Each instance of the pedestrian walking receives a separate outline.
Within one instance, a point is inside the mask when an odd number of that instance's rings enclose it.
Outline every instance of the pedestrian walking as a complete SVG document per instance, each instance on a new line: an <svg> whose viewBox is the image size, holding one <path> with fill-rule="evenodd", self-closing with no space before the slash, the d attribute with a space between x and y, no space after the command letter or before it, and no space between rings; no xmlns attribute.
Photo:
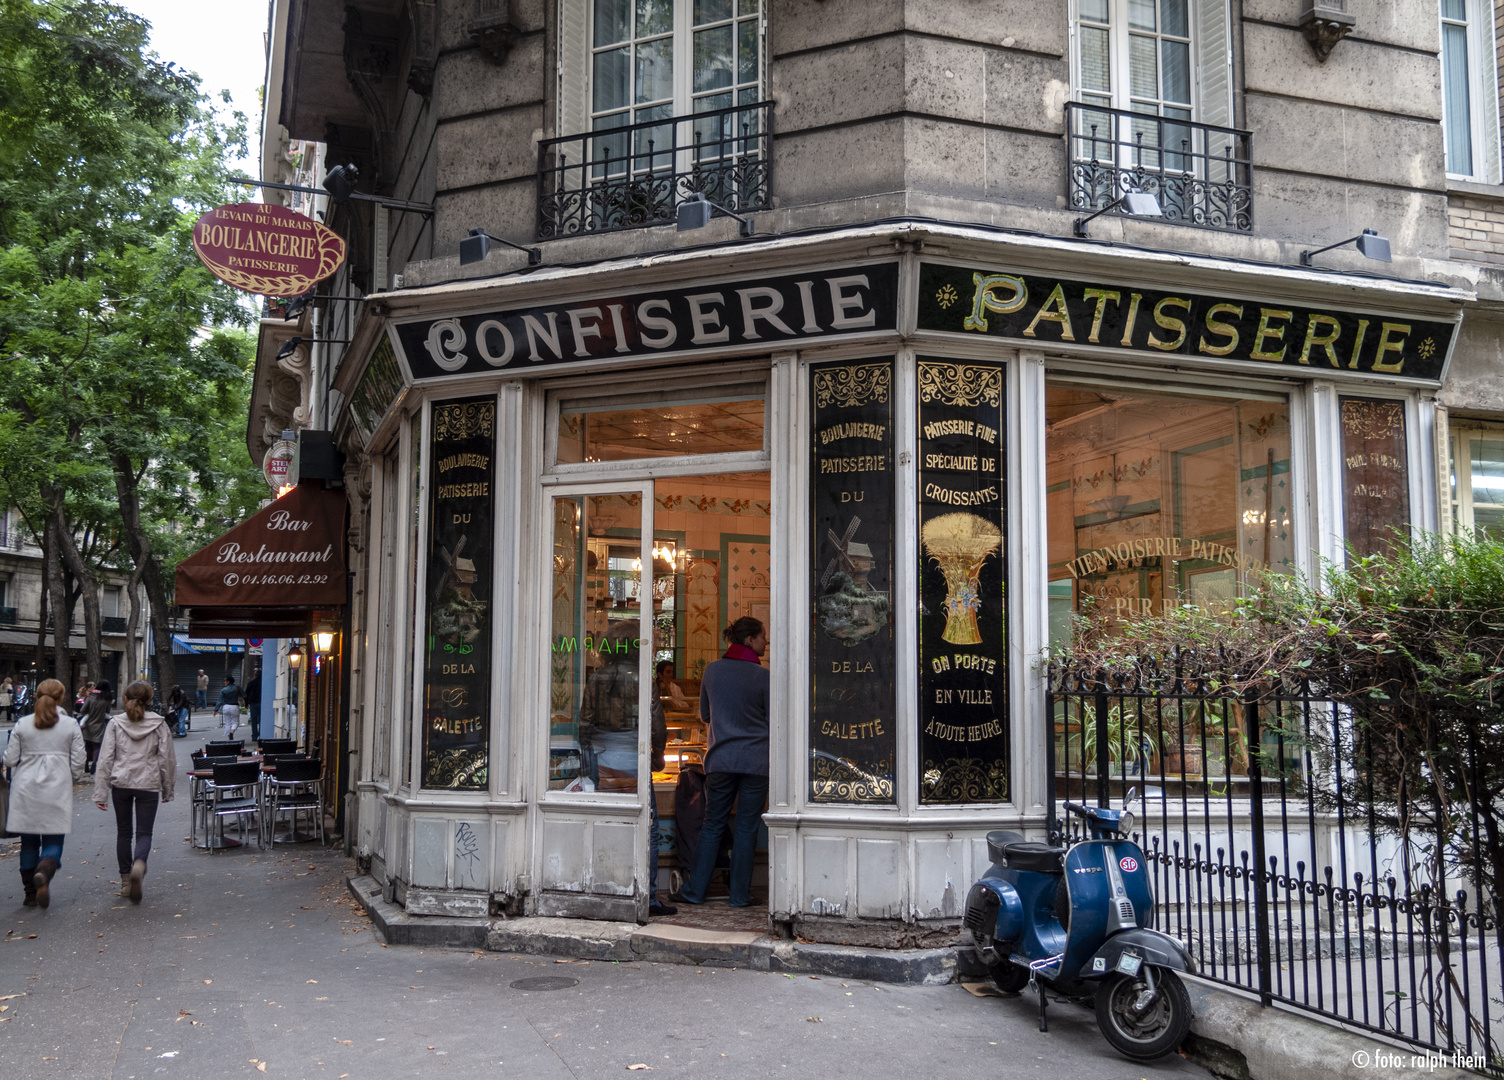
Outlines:
<svg viewBox="0 0 1504 1080"><path fill-rule="evenodd" d="M169 691L166 704L168 718L176 725L175 732L175 737L186 737L191 727L191 708L188 696L183 690L180 685L174 684Z"/></svg>
<svg viewBox="0 0 1504 1080"><path fill-rule="evenodd" d="M232 739L239 725L241 694L233 675L226 675L224 687L220 691L216 710L221 716L226 739Z"/></svg>
<svg viewBox="0 0 1504 1080"><path fill-rule="evenodd" d="M708 748L704 759L708 804L700 836L697 859L691 879L672 900L692 904L703 903L733 804L736 808L735 835L732 843L729 906L749 907L756 840L769 786L769 671L759 663L769 644L764 626L757 618L741 617L722 632L729 645L723 657L707 666L701 682L700 715L709 723Z"/></svg>
<svg viewBox="0 0 1504 1080"><path fill-rule="evenodd" d="M110 715L110 710L113 703L113 688L109 680L100 680L87 695L84 702L81 726L86 748L87 770L90 774L95 771L99 750Z"/></svg>
<svg viewBox="0 0 1504 1080"><path fill-rule="evenodd" d="M9 724L12 718L12 711L14 703L14 686L11 677L6 677L0 684L0 723Z"/></svg>
<svg viewBox="0 0 1504 1080"><path fill-rule="evenodd" d="M197 674L196 689L196 703L198 708L208 708L207 695L209 684L209 678L204 669L199 669Z"/></svg>
<svg viewBox="0 0 1504 1080"><path fill-rule="evenodd" d="M37 687L34 711L18 719L0 761L12 771L7 829L21 835L20 867L24 893L24 905L46 908L50 902L50 882L59 870L65 836L72 829L72 785L84 779L85 743L77 721L59 707L67 692L61 681L48 678Z"/></svg>
<svg viewBox="0 0 1504 1080"><path fill-rule="evenodd" d="M260 715L261 689L259 677L254 677L249 679L243 693L244 702L253 740L260 740Z"/></svg>
<svg viewBox="0 0 1504 1080"><path fill-rule="evenodd" d="M154 695L149 683L137 680L125 689L124 715L115 717L106 729L94 785L94 802L103 812L113 800L117 826L117 861L121 877L121 894L135 903L140 903L158 805L173 801L176 763L170 728L164 716L146 709Z"/></svg>

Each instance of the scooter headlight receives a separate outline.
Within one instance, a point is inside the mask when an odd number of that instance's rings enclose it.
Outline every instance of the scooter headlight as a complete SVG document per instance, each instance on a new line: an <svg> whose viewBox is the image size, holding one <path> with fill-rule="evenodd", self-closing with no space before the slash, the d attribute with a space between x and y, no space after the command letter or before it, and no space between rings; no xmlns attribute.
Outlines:
<svg viewBox="0 0 1504 1080"><path fill-rule="evenodd" d="M1121 813L1118 826L1119 835L1130 836L1135 824L1135 815L1130 811L1125 811Z"/></svg>

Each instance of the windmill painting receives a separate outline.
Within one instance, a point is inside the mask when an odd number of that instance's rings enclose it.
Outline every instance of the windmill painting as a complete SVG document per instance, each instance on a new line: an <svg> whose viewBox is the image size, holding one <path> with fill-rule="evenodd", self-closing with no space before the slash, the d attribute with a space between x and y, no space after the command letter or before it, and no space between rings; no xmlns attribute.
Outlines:
<svg viewBox="0 0 1504 1080"><path fill-rule="evenodd" d="M874 564L870 546L855 539L862 522L860 516L854 516L840 536L832 529L826 529L825 545L834 552L819 580L821 594L817 600L817 622L822 634L847 646L855 645L877 633L889 620L890 602L888 593L877 591L868 580Z"/></svg>

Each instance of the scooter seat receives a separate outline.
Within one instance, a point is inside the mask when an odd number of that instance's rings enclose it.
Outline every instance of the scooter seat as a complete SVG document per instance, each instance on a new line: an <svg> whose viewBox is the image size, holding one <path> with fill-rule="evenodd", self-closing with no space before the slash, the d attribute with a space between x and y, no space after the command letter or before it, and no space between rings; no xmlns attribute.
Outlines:
<svg viewBox="0 0 1504 1080"><path fill-rule="evenodd" d="M1049 874L1063 874L1063 858L1068 849L1064 847L1054 847L1045 843L1024 841L1007 844L1004 849L1007 861L1007 865L1010 869Z"/></svg>

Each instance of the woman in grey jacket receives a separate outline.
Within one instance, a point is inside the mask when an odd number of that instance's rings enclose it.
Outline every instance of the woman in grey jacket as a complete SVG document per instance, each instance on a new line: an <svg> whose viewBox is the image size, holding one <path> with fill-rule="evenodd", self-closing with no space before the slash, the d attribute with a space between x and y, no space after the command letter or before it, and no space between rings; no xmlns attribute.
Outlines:
<svg viewBox="0 0 1504 1080"><path fill-rule="evenodd" d="M121 894L139 904L158 804L173 801L176 765L171 731L164 717L146 709L154 693L149 683L137 680L125 689L125 716L116 717L105 729L96 772L94 800L101 811L108 808L107 795L112 796L117 822L117 860L121 876Z"/></svg>
<svg viewBox="0 0 1504 1080"><path fill-rule="evenodd" d="M7 828L21 835L20 865L26 906L48 907L50 900L50 881L59 869L63 844L72 822L72 786L84 777L85 747L78 723L58 706L66 694L63 682L48 678L37 687L34 712L18 719L0 762L13 770Z"/></svg>

